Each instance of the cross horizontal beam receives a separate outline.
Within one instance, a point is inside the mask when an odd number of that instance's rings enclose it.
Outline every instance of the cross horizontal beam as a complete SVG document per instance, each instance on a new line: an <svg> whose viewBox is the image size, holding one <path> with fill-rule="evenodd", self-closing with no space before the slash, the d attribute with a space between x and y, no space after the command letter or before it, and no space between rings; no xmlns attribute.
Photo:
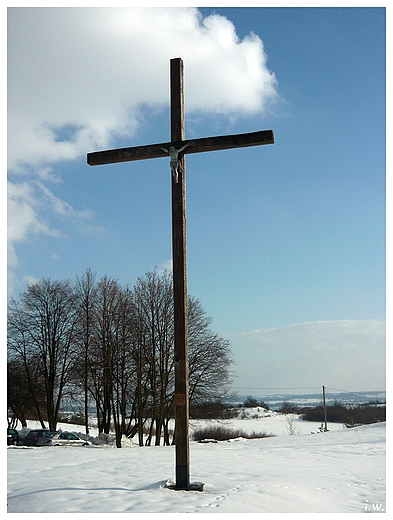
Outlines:
<svg viewBox="0 0 393 520"><path fill-rule="evenodd" d="M249 133L210 137L173 142L140 146L87 153L87 163L92 166L131 161L164 157L168 157L168 152L163 151L163 148L167 150L173 145L178 150L184 146L186 146L183 153L186 154L245 147L261 145L274 143L274 138L273 131L268 130Z"/></svg>

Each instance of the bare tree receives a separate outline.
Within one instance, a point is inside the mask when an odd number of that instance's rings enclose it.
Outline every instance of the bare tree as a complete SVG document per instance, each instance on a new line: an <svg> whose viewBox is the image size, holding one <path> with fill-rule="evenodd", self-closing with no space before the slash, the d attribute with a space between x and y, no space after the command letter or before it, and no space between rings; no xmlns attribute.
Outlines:
<svg viewBox="0 0 393 520"><path fill-rule="evenodd" d="M144 426L147 420L147 412L150 393L149 362L149 336L145 316L144 306L140 291L135 290L131 292L131 305L132 311L129 323L131 336L131 347L130 354L135 369L133 381L131 383L133 390L129 395L129 403L130 409L129 425L127 429L127 434L131 437L138 433L139 446L143 446L144 442ZM134 423L131 427L132 421Z"/></svg>
<svg viewBox="0 0 393 520"><path fill-rule="evenodd" d="M206 402L216 402L225 397L228 393L228 389L231 383L231 378L230 367L232 363L230 347L229 341L219 336L210 330L211 318L207 316L199 300L189 296L188 306L189 312L189 389L190 401L197 405Z"/></svg>
<svg viewBox="0 0 393 520"><path fill-rule="evenodd" d="M90 350L93 342L93 334L94 318L97 296L96 275L91 269L87 269L81 277L77 277L75 286L78 308L78 317L76 331L76 339L81 362L78 365L76 376L83 387L84 414L86 434L89 434L89 363Z"/></svg>
<svg viewBox="0 0 393 520"><path fill-rule="evenodd" d="M73 394L83 402L86 433L88 433L89 400L94 400L99 432L109 433L113 420L117 446L121 448L121 437L125 433L131 436L138 434L139 443L150 445L155 435L155 445L170 443L169 422L174 415L174 373L173 286L171 273L160 274L155 270L138 279L133 289L124 288L115 280L106 275L96 282L94 273L89 269L71 286L70 282L52 282L47 279L29 287L22 295L19 303L12 301L9 312L8 337L10 360L18 359L23 365L30 391L43 425L41 395L45 395L46 413L50 429L55 428L62 398L67 388L74 390ZM198 299L189 297L189 387L191 405L215 402L226 395L230 382L230 343L210 330L211 321ZM145 426L149 426L146 441L144 434Z"/></svg>
<svg viewBox="0 0 393 520"><path fill-rule="evenodd" d="M149 399L151 423L149 433L146 442L149 446L152 439L153 433L155 433L155 444L159 445L163 428L168 414L168 402L173 391L173 376L172 372L173 362L173 294L171 277L167 272L160 276L156 270L146 273L145 278L139 278L134 288L134 300L138 316L141 321L142 341L144 348L143 359L145 363L143 367L149 380Z"/></svg>
<svg viewBox="0 0 393 520"><path fill-rule="evenodd" d="M12 379L26 380L27 387L34 405L35 410L42 427L45 428L44 419L42 413L43 408L42 401L44 385L41 367L37 354L33 353L28 340L28 335L23 311L19 303L11 299L7 317L7 342L8 358L11 369L8 382L11 386L16 384ZM10 389L9 397L13 402L19 391L14 392ZM17 372L24 371L18 375L15 372L16 367L20 367ZM20 417L23 425L24 416ZM13 379L13 374L17 376Z"/></svg>
<svg viewBox="0 0 393 520"><path fill-rule="evenodd" d="M169 421L174 415L173 327L173 289L171 276L167 273L160 275L154 270L138 280L134 288L135 312L138 317L137 322L141 336L140 343L143 347L143 351L137 350L144 361L140 366L149 382L148 388L149 398L145 398L146 408L143 412L139 409L139 423L143 414L147 414L151 417L150 428L146 443L150 444L155 427L155 443L159 445L162 432L164 436L164 444L170 444L168 427ZM211 318L208 317L199 300L189 297L189 381L190 401L197 404L209 402L216 402L227 395L230 382L230 366L232 362L230 354L230 343L210 330ZM139 373L139 382L144 377ZM141 387L138 392L140 396Z"/></svg>
<svg viewBox="0 0 393 520"><path fill-rule="evenodd" d="M118 294L113 332L112 363L112 411L116 435L116 442L118 447L121 447L121 437L126 431L126 420L128 409L128 402L134 388L132 384L134 382L136 367L131 353L132 349L132 332L133 314L132 297L131 292L127 287L124 289L120 289Z"/></svg>
<svg viewBox="0 0 393 520"><path fill-rule="evenodd" d="M46 405L46 412L49 428L55 430L61 403L66 387L69 382L75 360L74 353L74 331L77 314L75 305L76 299L70 283L45 279L35 284L30 285L21 296L19 307L13 300L8 314L12 323L10 331L13 336L11 340L14 347L21 355L26 367L26 373L30 376L29 364L32 360L36 360L43 376ZM18 336L12 334L17 330Z"/></svg>
<svg viewBox="0 0 393 520"><path fill-rule="evenodd" d="M117 281L112 279L107 276L103 276L97 284L97 289L95 310L94 317L94 338L90 354L89 364L91 377L91 383L90 388L96 404L96 409L99 432L109 433L110 429L112 410L113 360L114 336L114 326L116 318L116 310L118 295L120 289Z"/></svg>
<svg viewBox="0 0 393 520"><path fill-rule="evenodd" d="M38 379L33 379L33 386L29 381L36 376L42 380L40 373L33 369L31 360L29 364L29 372L30 380L26 371L24 361L20 356L10 358L7 363L7 398L8 420L9 427L14 428L20 420L22 427L27 427L27 418L32 417L40 413L40 406L37 407L36 403L33 397L32 388L34 388L34 395L37 400L42 401L42 395L37 391L42 385Z"/></svg>

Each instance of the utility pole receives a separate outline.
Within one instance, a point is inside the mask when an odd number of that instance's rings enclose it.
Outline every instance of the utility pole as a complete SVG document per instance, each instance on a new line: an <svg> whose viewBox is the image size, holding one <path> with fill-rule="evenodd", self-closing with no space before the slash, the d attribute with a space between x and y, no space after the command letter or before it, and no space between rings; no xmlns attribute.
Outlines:
<svg viewBox="0 0 393 520"><path fill-rule="evenodd" d="M325 425L324 430L326 432L328 431L327 422L327 417L326 400L325 391L325 387L323 384L322 388L323 392L323 398L324 416L324 421Z"/></svg>

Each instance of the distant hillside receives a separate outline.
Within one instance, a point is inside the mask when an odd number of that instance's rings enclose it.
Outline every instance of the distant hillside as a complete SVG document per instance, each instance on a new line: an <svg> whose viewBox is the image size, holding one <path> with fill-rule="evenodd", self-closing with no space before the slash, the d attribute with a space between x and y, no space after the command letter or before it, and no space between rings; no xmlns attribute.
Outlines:
<svg viewBox="0 0 393 520"><path fill-rule="evenodd" d="M315 407L322 404L322 392L310 394L302 393L263 394L253 393L235 396L231 402L233 404L241 405L251 396L257 400L257 402L267 404L271 410L279 410L283 403L290 403L298 407ZM377 403L381 404L386 403L386 391L353 392L331 391L327 388L326 397L326 405L332 405L337 402L343 405Z"/></svg>

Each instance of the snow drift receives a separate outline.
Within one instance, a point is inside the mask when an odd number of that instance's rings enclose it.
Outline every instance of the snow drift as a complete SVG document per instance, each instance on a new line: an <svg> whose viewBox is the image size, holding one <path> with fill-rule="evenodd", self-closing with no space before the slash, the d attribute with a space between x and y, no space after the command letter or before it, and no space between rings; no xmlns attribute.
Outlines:
<svg viewBox="0 0 393 520"><path fill-rule="evenodd" d="M329 432L310 434L310 430L317 431L317 425L293 418L297 434L288 435L285 416L274 415L257 421L267 430L273 431L276 437L213 443L190 443L191 457L191 481L201 481L205 483L203 492L175 491L165 488L166 481L174 476L174 447L139 447L129 442L124 445L132 448L116 449L107 444L82 447L8 448L8 513L151 513L343 513L386 512L385 451L386 430L384 422L344 430L339 424ZM255 420L241 420L243 428L247 422L255 430Z"/></svg>

